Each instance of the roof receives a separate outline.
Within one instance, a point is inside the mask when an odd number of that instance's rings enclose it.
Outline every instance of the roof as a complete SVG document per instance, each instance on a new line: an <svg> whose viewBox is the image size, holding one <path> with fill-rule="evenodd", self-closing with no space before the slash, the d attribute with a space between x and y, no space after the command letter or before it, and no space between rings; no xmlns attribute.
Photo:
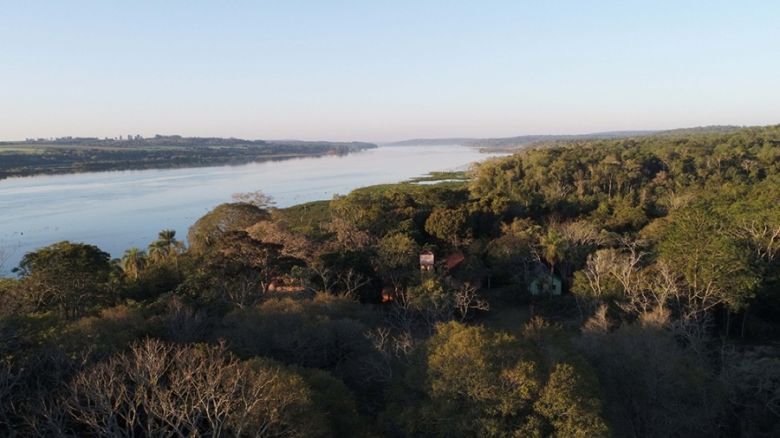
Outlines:
<svg viewBox="0 0 780 438"><path fill-rule="evenodd" d="M461 264L465 260L465 256L461 251L457 251L457 252L450 254L445 261L445 265L448 270L452 270Z"/></svg>
<svg viewBox="0 0 780 438"><path fill-rule="evenodd" d="M534 277L547 277L551 275L550 268L542 262L536 262L531 265L529 270L531 275ZM552 275L556 278L558 276Z"/></svg>

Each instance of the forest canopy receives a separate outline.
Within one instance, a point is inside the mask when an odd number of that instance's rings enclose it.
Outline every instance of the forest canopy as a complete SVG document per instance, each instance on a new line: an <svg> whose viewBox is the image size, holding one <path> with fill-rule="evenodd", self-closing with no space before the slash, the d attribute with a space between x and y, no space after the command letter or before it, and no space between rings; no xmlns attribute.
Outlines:
<svg viewBox="0 0 780 438"><path fill-rule="evenodd" d="M711 132L686 131L617 139L555 141L478 164L465 175L363 188L333 199L279 209L262 193L245 195L215 208L190 228L188 247L172 230L163 230L147 248L132 248L116 261L95 246L63 241L26 254L13 277L0 282L0 434L75 436L492 436L640 437L779 436L780 428L780 125Z"/></svg>

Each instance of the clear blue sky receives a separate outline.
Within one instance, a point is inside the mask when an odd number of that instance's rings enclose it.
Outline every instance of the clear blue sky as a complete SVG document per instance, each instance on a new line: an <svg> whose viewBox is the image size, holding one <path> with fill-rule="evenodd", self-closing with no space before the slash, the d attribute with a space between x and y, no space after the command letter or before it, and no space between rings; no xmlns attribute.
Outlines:
<svg viewBox="0 0 780 438"><path fill-rule="evenodd" d="M385 1L197 1L0 1L0 139L59 136L99 136L171 134L271 138L388 140L415 137L468 136L503 136L538 133L577 133L610 130L671 128L712 124L780 124L780 1Z"/></svg>

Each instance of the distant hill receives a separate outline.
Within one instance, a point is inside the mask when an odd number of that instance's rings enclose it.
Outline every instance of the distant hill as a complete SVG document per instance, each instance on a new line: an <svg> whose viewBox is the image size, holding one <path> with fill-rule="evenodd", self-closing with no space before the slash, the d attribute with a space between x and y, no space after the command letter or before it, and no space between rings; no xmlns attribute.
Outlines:
<svg viewBox="0 0 780 438"><path fill-rule="evenodd" d="M0 147L27 147L43 148L47 147L68 148L92 148L96 149L109 148L136 149L153 148L184 148L191 149L215 147L228 147L299 148L304 149L321 148L332 149L339 148L348 150L357 149L375 148L376 144L360 142L339 142L317 141L283 140L249 140L237 138L203 137L185 137L177 135L157 135L148 138L127 135L127 137L111 138L81 137L71 137L27 139L23 141L6 141L0 142Z"/></svg>
<svg viewBox="0 0 780 438"><path fill-rule="evenodd" d="M412 139L387 143L382 143L383 146L433 146L456 145L461 145L470 144L479 140L475 138L419 138L417 139Z"/></svg>
<svg viewBox="0 0 780 438"><path fill-rule="evenodd" d="M383 144L385 146L420 146L450 145L455 144L496 150L515 149L538 143L584 140L604 140L621 138L638 137L653 135L679 135L710 132L715 133L726 133L740 129L740 126L724 125L710 126L664 130L649 130L615 131L569 135L527 135L511 137L495 138L433 138L413 139Z"/></svg>
<svg viewBox="0 0 780 438"><path fill-rule="evenodd" d="M659 131L655 134L662 135L683 135L707 133L730 133L745 128L745 126L731 125L712 125L708 126L687 128L683 128L661 131Z"/></svg>

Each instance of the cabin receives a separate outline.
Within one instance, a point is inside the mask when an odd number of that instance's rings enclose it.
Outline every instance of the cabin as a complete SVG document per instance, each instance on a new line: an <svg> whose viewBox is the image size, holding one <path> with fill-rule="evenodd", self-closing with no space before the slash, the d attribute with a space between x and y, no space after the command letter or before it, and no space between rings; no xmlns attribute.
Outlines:
<svg viewBox="0 0 780 438"><path fill-rule="evenodd" d="M541 263L537 263L531 267L528 288L529 293L533 296L560 296L562 293L562 281L558 276L551 273L548 267Z"/></svg>
<svg viewBox="0 0 780 438"><path fill-rule="evenodd" d="M424 271L429 271L434 268L435 260L434 254L428 250L422 250L419 255L420 269Z"/></svg>

